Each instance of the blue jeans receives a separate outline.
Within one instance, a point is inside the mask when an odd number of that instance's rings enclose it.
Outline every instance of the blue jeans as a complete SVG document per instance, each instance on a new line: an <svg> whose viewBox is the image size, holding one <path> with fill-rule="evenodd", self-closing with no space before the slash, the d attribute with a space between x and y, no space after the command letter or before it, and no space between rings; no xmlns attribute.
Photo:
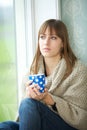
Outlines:
<svg viewBox="0 0 87 130"><path fill-rule="evenodd" d="M76 130L76 129L67 124L62 118L48 108L47 106L40 102L36 100L28 98L27 98L23 100L20 105L19 112L19 116L20 120L17 124L17 122L8 121L0 123L0 130Z"/></svg>

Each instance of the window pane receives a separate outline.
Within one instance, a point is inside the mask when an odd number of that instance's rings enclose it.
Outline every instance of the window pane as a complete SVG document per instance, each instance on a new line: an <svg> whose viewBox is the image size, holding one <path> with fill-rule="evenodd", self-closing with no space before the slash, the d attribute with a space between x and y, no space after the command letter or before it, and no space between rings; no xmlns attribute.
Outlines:
<svg viewBox="0 0 87 130"><path fill-rule="evenodd" d="M13 119L14 119L16 114L17 108L17 79L16 56L16 47L15 40L14 19L14 15L13 0L0 0L0 121L8 120Z"/></svg>
<svg viewBox="0 0 87 130"><path fill-rule="evenodd" d="M40 25L46 20L52 18L60 18L60 11L58 7L60 3L59 4L59 0L25 0L25 21L26 29L25 27L26 35L26 47L27 67L28 68L30 67L33 57L34 56L37 45L37 40L38 42L37 38L38 40L37 36L39 29Z"/></svg>

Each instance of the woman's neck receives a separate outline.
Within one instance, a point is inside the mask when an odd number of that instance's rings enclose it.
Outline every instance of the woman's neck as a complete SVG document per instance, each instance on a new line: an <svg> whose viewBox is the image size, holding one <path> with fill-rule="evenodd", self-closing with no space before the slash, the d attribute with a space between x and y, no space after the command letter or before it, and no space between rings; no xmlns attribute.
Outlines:
<svg viewBox="0 0 87 130"><path fill-rule="evenodd" d="M45 60L45 64L46 74L47 76L51 74L52 74L52 73L57 65L61 58L60 56L56 57L51 58L53 57L50 58L47 58L47 57L43 60Z"/></svg>

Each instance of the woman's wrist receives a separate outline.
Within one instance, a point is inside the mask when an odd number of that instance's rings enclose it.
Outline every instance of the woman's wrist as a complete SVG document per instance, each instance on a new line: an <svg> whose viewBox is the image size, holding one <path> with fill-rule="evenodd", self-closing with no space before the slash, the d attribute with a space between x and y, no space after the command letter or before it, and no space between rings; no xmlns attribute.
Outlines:
<svg viewBox="0 0 87 130"><path fill-rule="evenodd" d="M51 106L53 110L57 112L56 102L53 102L55 103L49 106Z"/></svg>

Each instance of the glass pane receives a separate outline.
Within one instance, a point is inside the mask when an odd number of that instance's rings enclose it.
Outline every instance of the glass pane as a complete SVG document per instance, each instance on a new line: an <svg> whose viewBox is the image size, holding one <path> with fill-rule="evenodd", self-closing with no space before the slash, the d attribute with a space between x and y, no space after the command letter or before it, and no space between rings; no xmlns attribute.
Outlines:
<svg viewBox="0 0 87 130"><path fill-rule="evenodd" d="M13 120L15 118L17 109L17 79L16 56L16 45L15 40L14 19L14 15L13 0L0 0L0 121L11 120L9 119Z"/></svg>

